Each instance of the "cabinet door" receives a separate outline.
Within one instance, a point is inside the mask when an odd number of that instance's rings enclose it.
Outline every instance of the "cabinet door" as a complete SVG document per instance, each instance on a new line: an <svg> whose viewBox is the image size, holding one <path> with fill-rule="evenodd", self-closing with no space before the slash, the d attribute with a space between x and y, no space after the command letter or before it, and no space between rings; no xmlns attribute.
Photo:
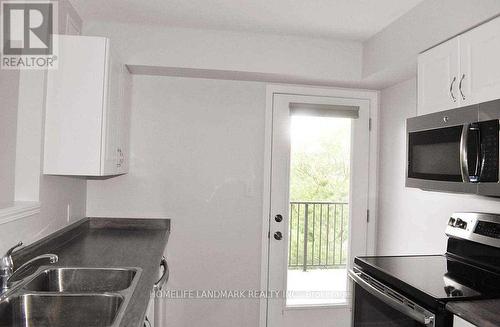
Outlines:
<svg viewBox="0 0 500 327"><path fill-rule="evenodd" d="M103 135L104 139L102 144L103 146L103 171L105 175L114 174L118 173L120 162L120 127L121 129L120 119L122 87L121 78L121 64L114 54L111 52L108 56L106 74L107 93L105 94L105 98L107 99L104 118L104 125L105 127ZM110 52L109 45L107 51Z"/></svg>
<svg viewBox="0 0 500 327"><path fill-rule="evenodd" d="M87 175L91 176L100 175L101 165L101 136L103 116L102 112L104 105L103 100L104 86L103 88L106 46L106 38L59 35L59 69L49 70L47 74L47 83L45 125L44 174L73 175Z"/></svg>
<svg viewBox="0 0 500 327"><path fill-rule="evenodd" d="M120 103L119 126L118 147L119 151L118 166L118 174L128 173L130 150L129 152L130 134L131 96L131 89L132 83L130 73L125 65L121 65L120 70Z"/></svg>
<svg viewBox="0 0 500 327"><path fill-rule="evenodd" d="M500 18L497 18L474 29L460 36L460 47L461 69L460 81L462 81L461 94L463 103L467 105L471 104L475 104L500 98Z"/></svg>
<svg viewBox="0 0 500 327"><path fill-rule="evenodd" d="M426 114L451 109L460 106L460 99L458 95L459 61L459 43L458 38L454 38L420 55L418 59L418 115Z"/></svg>
<svg viewBox="0 0 500 327"><path fill-rule="evenodd" d="M454 316L453 327L476 327L476 326L464 320L457 316Z"/></svg>

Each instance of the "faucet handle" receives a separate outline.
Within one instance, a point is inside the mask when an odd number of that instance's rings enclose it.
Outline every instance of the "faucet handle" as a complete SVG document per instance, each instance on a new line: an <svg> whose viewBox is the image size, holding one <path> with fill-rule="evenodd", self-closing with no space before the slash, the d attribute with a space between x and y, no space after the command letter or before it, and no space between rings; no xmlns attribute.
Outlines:
<svg viewBox="0 0 500 327"><path fill-rule="evenodd" d="M19 242L8 250L5 255L1 258L0 264L0 268L10 268L13 266L12 257L11 257L14 250L19 247L23 245L23 242Z"/></svg>

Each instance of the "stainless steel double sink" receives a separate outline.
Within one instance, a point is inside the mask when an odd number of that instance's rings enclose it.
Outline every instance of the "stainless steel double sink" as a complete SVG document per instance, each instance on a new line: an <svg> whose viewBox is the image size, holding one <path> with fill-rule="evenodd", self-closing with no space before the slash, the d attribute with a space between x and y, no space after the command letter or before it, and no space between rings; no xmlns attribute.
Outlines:
<svg viewBox="0 0 500 327"><path fill-rule="evenodd" d="M116 326L120 324L126 307L133 293L142 270L138 268L99 268L59 267L47 266L39 269L36 273L19 283L0 299L0 326L22 327L43 326L59 327L66 326L93 327Z"/></svg>

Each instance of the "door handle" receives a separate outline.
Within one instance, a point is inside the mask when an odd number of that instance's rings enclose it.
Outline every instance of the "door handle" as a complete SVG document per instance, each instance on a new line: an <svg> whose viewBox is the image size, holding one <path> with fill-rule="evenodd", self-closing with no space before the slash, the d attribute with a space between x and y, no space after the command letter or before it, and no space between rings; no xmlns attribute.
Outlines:
<svg viewBox="0 0 500 327"><path fill-rule="evenodd" d="M460 140L460 166L461 174L463 182L469 183L470 182L475 183L479 181L479 177L482 169L481 158L480 127L476 124L464 124L462 128L462 132ZM476 135L476 140L475 145L476 149L476 160L474 170L474 175L470 175L469 170L469 158L468 154L469 146L469 137L471 132L474 132Z"/></svg>
<svg viewBox="0 0 500 327"><path fill-rule="evenodd" d="M451 82L449 91L452 99L454 103L455 102L457 101L457 100L453 93L453 86L456 81L456 77L454 75L452 82Z"/></svg>
<svg viewBox="0 0 500 327"><path fill-rule="evenodd" d="M467 183L471 181L470 180L468 165L468 151L467 147L469 132L469 126L468 124L464 124L462 128L462 132L460 140L460 150L459 154L460 158L460 164L462 180Z"/></svg>
<svg viewBox="0 0 500 327"><path fill-rule="evenodd" d="M470 127L470 131L474 132L476 134L475 141L476 160L475 165L474 176L470 176L470 180L473 182L479 182L479 180L484 163L482 162L481 145L481 132L480 128L478 124L471 124Z"/></svg>
<svg viewBox="0 0 500 327"><path fill-rule="evenodd" d="M459 90L463 101L464 100L466 99L464 93L462 91L462 85L463 81L465 78L465 74L463 74L459 83Z"/></svg>

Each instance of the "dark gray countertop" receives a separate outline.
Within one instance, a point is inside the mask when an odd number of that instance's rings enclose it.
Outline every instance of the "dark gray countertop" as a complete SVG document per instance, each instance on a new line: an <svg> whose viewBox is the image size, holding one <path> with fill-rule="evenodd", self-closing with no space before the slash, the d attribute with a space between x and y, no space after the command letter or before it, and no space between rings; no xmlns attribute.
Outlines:
<svg viewBox="0 0 500 327"><path fill-rule="evenodd" d="M496 327L500 326L500 300L480 300L476 301L450 302L445 306L447 310L467 321L475 325L482 327Z"/></svg>
<svg viewBox="0 0 500 327"><path fill-rule="evenodd" d="M143 271L121 321L120 327L142 327L150 296L154 284L159 278L159 264L167 242L170 230L170 219L132 219L110 218L85 218L42 239L18 251L12 256L16 266L34 256L45 253L56 253L59 257L58 266L103 267L141 267Z"/></svg>

